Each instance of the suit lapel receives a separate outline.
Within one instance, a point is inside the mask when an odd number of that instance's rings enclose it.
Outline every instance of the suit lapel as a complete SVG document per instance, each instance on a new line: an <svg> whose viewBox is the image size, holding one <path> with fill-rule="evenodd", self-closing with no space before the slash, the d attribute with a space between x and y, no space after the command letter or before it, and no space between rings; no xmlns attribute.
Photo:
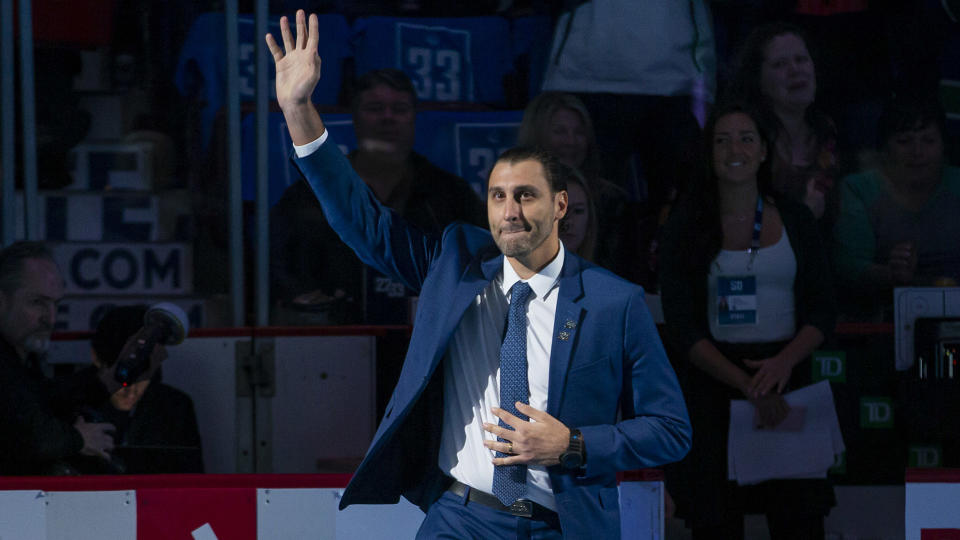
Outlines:
<svg viewBox="0 0 960 540"><path fill-rule="evenodd" d="M583 309L579 303L583 293L580 269L580 259L568 251L565 258L564 266L560 274L558 296L552 340L553 340L551 352L547 412L553 416L557 416L563 397L567 373L571 362L576 337L582 323Z"/></svg>

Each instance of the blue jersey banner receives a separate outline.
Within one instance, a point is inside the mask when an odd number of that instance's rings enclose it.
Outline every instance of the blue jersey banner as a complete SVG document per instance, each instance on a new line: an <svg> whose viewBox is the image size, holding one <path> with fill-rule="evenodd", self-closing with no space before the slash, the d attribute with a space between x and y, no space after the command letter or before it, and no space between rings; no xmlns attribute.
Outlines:
<svg viewBox="0 0 960 540"><path fill-rule="evenodd" d="M417 114L415 150L440 168L463 178L484 198L489 172L500 153L515 145L518 127L522 118L522 111L468 112L442 111L424 111ZM289 160L293 147L281 112L270 113L268 124L268 147L269 205L275 204L289 186L300 179L299 171ZM242 124L242 191L244 200L255 200L255 175L254 114L247 114ZM345 153L355 150L357 144L350 114L323 114L323 119L331 140Z"/></svg>
<svg viewBox="0 0 960 540"><path fill-rule="evenodd" d="M516 145L517 132L522 116L522 111L466 112L441 111L423 111L417 117L417 142L415 149L440 167L465 179L484 200L487 177L496 159L502 152Z"/></svg>
<svg viewBox="0 0 960 540"><path fill-rule="evenodd" d="M373 69L394 68L404 71L412 80L420 101L500 103L504 101L503 78L512 68L509 27L506 19L498 17L424 18L363 17L354 23L352 40L355 46L356 73L360 75Z"/></svg>
<svg viewBox="0 0 960 540"><path fill-rule="evenodd" d="M182 47L174 82L183 95L194 95L205 102L201 115L201 135L204 146L209 143L214 119L217 113L226 104L226 52L225 17L223 13L205 13L195 20ZM343 15L328 14L319 16L320 41L318 45L318 52L323 61L323 74L313 94L313 102L323 104L336 104L341 86L341 74L343 61L349 54L349 27ZM238 19L239 67L239 95L242 102L255 100L256 78L256 44L262 42L263 36L255 35L254 17L242 14ZM273 58L267 58L269 99L275 99L275 76ZM279 17L271 16L267 30L281 43ZM264 44L264 54L270 56Z"/></svg>

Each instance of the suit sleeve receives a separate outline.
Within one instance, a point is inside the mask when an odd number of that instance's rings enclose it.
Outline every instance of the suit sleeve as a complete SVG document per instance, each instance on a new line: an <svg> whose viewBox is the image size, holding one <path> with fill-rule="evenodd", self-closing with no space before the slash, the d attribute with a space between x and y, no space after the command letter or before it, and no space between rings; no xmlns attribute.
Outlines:
<svg viewBox="0 0 960 540"><path fill-rule="evenodd" d="M329 224L362 261L378 271L401 281L410 289L419 293L431 261L439 250L440 240L437 236L426 234L408 224L395 212L378 201L366 184L362 181L334 142L329 137L318 150L305 157L293 159L319 201Z"/></svg>
<svg viewBox="0 0 960 540"><path fill-rule="evenodd" d="M623 329L624 349L624 382L625 396L622 414L623 419L615 424L580 427L587 450L586 476L600 476L622 471L658 466L682 459L690 449L692 431L684 399L674 371L666 355L653 321L644 301L642 292L638 290L627 303Z"/></svg>

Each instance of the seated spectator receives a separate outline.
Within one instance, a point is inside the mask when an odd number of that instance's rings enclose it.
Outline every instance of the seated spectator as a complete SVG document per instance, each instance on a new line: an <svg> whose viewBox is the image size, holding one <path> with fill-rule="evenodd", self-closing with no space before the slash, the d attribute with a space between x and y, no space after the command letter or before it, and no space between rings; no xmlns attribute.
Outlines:
<svg viewBox="0 0 960 540"><path fill-rule="evenodd" d="M567 183L568 205L566 213L560 222L559 236L565 248L588 260L593 261L597 237L597 218L593 195L584 178L580 173L573 168L567 176Z"/></svg>
<svg viewBox="0 0 960 540"><path fill-rule="evenodd" d="M835 218L837 204L834 187L837 162L836 147L836 131L833 121L816 105L817 75L805 36L800 28L784 23L769 23L757 28L749 35L740 52L737 68L731 80L727 98L746 103L759 104L762 121L773 136L771 155L774 192L806 204L818 220L826 217L822 230L826 233Z"/></svg>
<svg viewBox="0 0 960 540"><path fill-rule="evenodd" d="M39 364L47 350L54 325L57 303L64 297L64 279L48 248L39 242L17 242L0 251L0 424L4 432L0 440L0 475L62 474L72 472L66 460L81 455L92 456L106 460L114 445L110 432L115 428L108 423L89 423L75 414L78 407L104 400L119 387L112 368L86 368L71 376L54 379L45 377ZM148 377L158 368L161 358L157 358L144 375Z"/></svg>
<svg viewBox="0 0 960 540"><path fill-rule="evenodd" d="M636 240L634 226L626 223L628 194L620 187L602 178L600 174L600 154L589 113L579 98L569 94L557 92L544 92L531 101L525 110L518 134L518 145L542 148L551 152L564 164L577 170L581 173L590 191L597 196L593 204L597 209L597 243L593 261L629 279L637 281L638 277L633 271L639 264L633 259L638 250L630 248Z"/></svg>
<svg viewBox="0 0 960 540"><path fill-rule="evenodd" d="M83 408L84 415L94 420L108 422L117 428L113 435L115 442L112 458L108 463L87 461L79 468L84 472L153 474L158 473L203 473L200 437L193 402L187 394L162 382L159 369L153 376L119 389L102 402L92 407ZM122 306L109 311L99 322L91 342L92 362L98 368L110 368L116 363L127 340L143 326L147 306ZM164 345L156 344L152 354L165 359L167 354Z"/></svg>
<svg viewBox="0 0 960 540"><path fill-rule="evenodd" d="M302 180L290 186L271 211L271 284L275 323L318 324L407 323L407 292L404 285L373 274L337 236L327 223L319 203L306 182ZM415 128L415 90L408 77L398 69L383 69L369 72L358 79L351 113L359 147L347 157L376 198L422 230L440 233L447 224L459 220L482 226L486 224L484 204L464 180L440 169L413 151ZM381 309L380 313L369 312L370 305Z"/></svg>
<svg viewBox="0 0 960 540"><path fill-rule="evenodd" d="M841 211L835 230L834 264L845 289L851 293L849 309L860 316L876 316L892 304L892 288L899 286L955 286L960 280L960 252L957 248L960 235L960 169L945 164L943 133L946 116L936 100L919 100L909 97L898 97L887 103L880 120L879 142L881 157L879 168L844 178L841 189Z"/></svg>
<svg viewBox="0 0 960 540"><path fill-rule="evenodd" d="M695 538L743 538L744 513L766 513L771 538L824 538L823 518L835 503L832 489L824 479L767 481L753 486L739 486L728 480L727 458L730 400L747 399L755 406L762 427L776 427L790 410L781 394L809 383L811 372L809 357L835 326L835 315L829 269L813 217L807 208L770 190L770 139L764 134L755 113L736 105L719 106L705 128L709 173L685 201L676 208L665 227L661 250L661 295L667 334L685 369L685 393L694 431L692 448L671 484L678 515L685 518Z"/></svg>

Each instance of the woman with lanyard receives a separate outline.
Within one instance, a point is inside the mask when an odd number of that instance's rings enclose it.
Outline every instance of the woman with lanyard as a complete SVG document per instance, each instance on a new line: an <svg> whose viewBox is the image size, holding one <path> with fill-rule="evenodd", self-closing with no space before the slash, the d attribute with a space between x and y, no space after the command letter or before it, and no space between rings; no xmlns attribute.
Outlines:
<svg viewBox="0 0 960 540"><path fill-rule="evenodd" d="M682 374L694 431L693 449L678 471L679 484L673 484L679 516L686 518L695 538L742 538L744 513L766 513L772 538L824 538L823 517L835 503L832 489L825 480L775 480L744 488L727 480L727 437L731 399L748 399L755 406L761 427L776 427L790 412L782 393L809 383L810 369L805 361L830 333L835 325L835 308L828 267L812 213L802 204L770 195L770 141L758 126L757 115L742 105L719 105L705 128L707 158L702 180L668 220L663 236L660 280L667 333ZM683 489L685 476L691 489Z"/></svg>

